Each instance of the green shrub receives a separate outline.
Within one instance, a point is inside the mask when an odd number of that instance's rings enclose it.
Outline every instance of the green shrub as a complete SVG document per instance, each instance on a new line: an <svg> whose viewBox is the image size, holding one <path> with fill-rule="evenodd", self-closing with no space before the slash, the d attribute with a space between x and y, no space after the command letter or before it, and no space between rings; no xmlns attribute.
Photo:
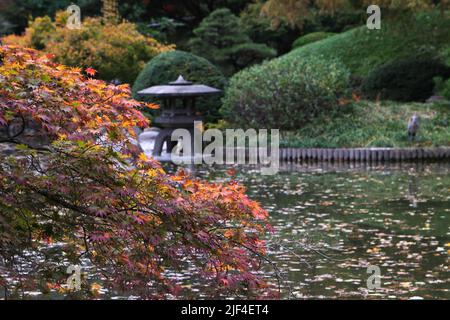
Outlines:
<svg viewBox="0 0 450 320"><path fill-rule="evenodd" d="M231 60L233 65L236 70L241 70L248 66L256 63L260 63L268 58L274 58L276 55L276 49L271 48L264 44L248 43L244 43L233 47L226 51Z"/></svg>
<svg viewBox="0 0 450 320"><path fill-rule="evenodd" d="M325 32L314 32L300 37L296 40L293 42L292 47L293 49L301 47L305 45L319 41L335 35L335 33Z"/></svg>
<svg viewBox="0 0 450 320"><path fill-rule="evenodd" d="M447 79L443 77L437 77L435 78L436 88L436 92L441 95L450 100L450 78L448 79ZM450 47L448 48L443 50L443 54L442 55L443 59L448 67L450 67Z"/></svg>
<svg viewBox="0 0 450 320"><path fill-rule="evenodd" d="M232 78L223 101L222 113L229 122L240 127L267 128L277 128L286 130L298 128L322 112L331 110L338 105L339 96L347 94L349 83L349 72L341 63L334 61L325 61L318 57L311 57L307 59L278 59L241 71Z"/></svg>
<svg viewBox="0 0 450 320"><path fill-rule="evenodd" d="M51 40L51 36L56 32L56 27L48 16L43 17L39 17L34 20L30 25L28 30L32 29L31 36L31 46L39 50L43 50L46 46L46 43Z"/></svg>
<svg viewBox="0 0 450 320"><path fill-rule="evenodd" d="M292 43L298 36L299 32L297 28L292 28L285 20L280 20L278 24L274 25L272 19L265 15L261 15L261 11L264 4L262 1L250 2L245 9L240 14L240 22L242 27L252 40L257 43L263 43L272 48L275 48L278 54L284 54L290 51Z"/></svg>
<svg viewBox="0 0 450 320"><path fill-rule="evenodd" d="M148 87L156 85L166 84L177 79L180 74L187 80L211 86L223 90L226 85L226 79L220 70L207 60L189 53L181 51L172 51L163 53L152 59L144 68L137 78L132 89L134 98L143 101L155 101L150 97L143 97L138 95L137 92ZM205 116L207 122L216 122L219 118L219 109L221 105L220 97L199 98L196 105L197 110Z"/></svg>
<svg viewBox="0 0 450 320"><path fill-rule="evenodd" d="M433 93L434 85L433 78L439 76L447 76L450 70L438 59L427 56L412 56L408 58L393 60L373 70L364 80L362 86L362 92L370 98L374 98L378 96L382 99L398 101L423 101L430 97Z"/></svg>
<svg viewBox="0 0 450 320"><path fill-rule="evenodd" d="M344 63L354 75L365 77L374 69L394 59L406 58L415 52L425 49L439 51L450 43L450 18L440 16L439 12L427 10L408 20L408 21L393 19L385 19L381 30L368 30L365 25L301 47L291 51L288 55L293 55L297 57L314 56L320 55L327 59L338 59Z"/></svg>
<svg viewBox="0 0 450 320"><path fill-rule="evenodd" d="M446 99L450 99L450 79L448 79L446 80L441 77L435 77L434 80L436 85L435 88L436 93L446 98Z"/></svg>

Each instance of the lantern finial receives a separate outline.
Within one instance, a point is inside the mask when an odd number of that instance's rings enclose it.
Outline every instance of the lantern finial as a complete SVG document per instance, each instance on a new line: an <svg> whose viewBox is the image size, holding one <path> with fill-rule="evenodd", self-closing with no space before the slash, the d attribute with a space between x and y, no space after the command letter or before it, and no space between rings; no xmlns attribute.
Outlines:
<svg viewBox="0 0 450 320"><path fill-rule="evenodd" d="M177 86L184 85L192 85L193 83L184 79L185 78L181 75L179 75L178 79L176 81L168 83L171 85L179 85Z"/></svg>

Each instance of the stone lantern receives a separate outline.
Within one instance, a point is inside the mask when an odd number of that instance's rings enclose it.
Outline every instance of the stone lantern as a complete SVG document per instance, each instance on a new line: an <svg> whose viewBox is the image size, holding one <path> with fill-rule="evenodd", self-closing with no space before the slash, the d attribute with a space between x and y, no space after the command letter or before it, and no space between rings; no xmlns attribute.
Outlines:
<svg viewBox="0 0 450 320"><path fill-rule="evenodd" d="M166 85L161 85L155 86L139 91L138 94L144 96L148 96L161 99L163 103L161 107L163 113L154 120L155 125L162 128L162 129L156 138L152 156L161 156L164 143L167 143L167 152L171 153L177 142L171 141L172 132L178 129L188 129L193 136L195 121L203 121L203 117L196 113L196 98L204 96L217 95L221 93L221 90L200 84L194 84L186 80L180 75L177 80Z"/></svg>

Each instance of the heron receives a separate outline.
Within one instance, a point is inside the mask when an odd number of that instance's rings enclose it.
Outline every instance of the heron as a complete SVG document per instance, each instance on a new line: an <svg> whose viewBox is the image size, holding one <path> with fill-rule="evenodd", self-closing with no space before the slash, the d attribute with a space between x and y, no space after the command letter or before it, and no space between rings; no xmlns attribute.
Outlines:
<svg viewBox="0 0 450 320"><path fill-rule="evenodd" d="M414 141L416 137L418 131L420 127L419 120L420 120L418 114L416 113L414 113L408 123L408 137L409 141Z"/></svg>

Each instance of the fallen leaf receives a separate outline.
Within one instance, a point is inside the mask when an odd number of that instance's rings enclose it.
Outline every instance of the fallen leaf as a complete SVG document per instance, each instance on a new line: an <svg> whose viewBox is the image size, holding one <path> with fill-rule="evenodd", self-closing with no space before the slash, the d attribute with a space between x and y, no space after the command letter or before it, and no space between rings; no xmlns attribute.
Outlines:
<svg viewBox="0 0 450 320"><path fill-rule="evenodd" d="M370 253L378 253L380 252L380 248L376 247L369 249L365 252Z"/></svg>

